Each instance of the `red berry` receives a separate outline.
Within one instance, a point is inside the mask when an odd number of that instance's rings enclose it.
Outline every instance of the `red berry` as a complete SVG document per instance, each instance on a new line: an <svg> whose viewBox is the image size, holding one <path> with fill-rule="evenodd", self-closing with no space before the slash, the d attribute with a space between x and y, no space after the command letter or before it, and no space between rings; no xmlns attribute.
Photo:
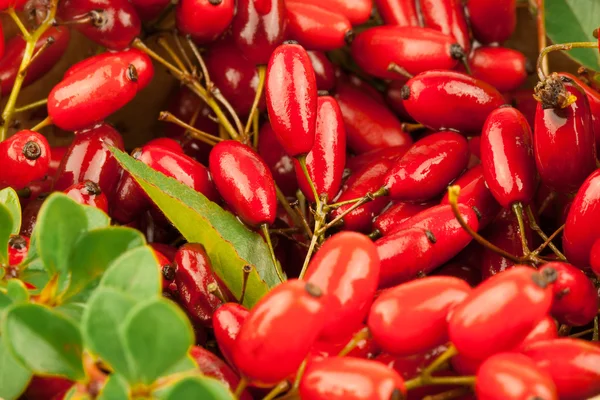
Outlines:
<svg viewBox="0 0 600 400"><path fill-rule="evenodd" d="M173 139L164 137L153 139L147 142L145 146L157 146L166 148L172 151L177 153L184 154L183 148L179 142Z"/></svg>
<svg viewBox="0 0 600 400"><path fill-rule="evenodd" d="M86 181L76 184L64 190L67 195L76 201L81 204L98 208L108 214L109 206L106 195L102 192L98 184L92 181L86 180Z"/></svg>
<svg viewBox="0 0 600 400"><path fill-rule="evenodd" d="M334 339L320 338L316 341L311 350L309 362L319 359L337 356L354 336L367 327L362 323L354 330L344 336L341 336ZM368 359L373 358L379 351L371 336L358 341L355 348L347 354L348 357L352 357Z"/></svg>
<svg viewBox="0 0 600 400"><path fill-rule="evenodd" d="M401 0L375 0L379 13L386 25L411 26L418 26L420 25L418 13L416 7L416 2Z"/></svg>
<svg viewBox="0 0 600 400"><path fill-rule="evenodd" d="M505 103L504 97L491 85L461 73L450 71L435 70L422 73L409 80L403 90L404 105L408 113L418 122L434 130L438 130L442 128L455 129L464 134L475 135L479 134L488 116L492 111Z"/></svg>
<svg viewBox="0 0 600 400"><path fill-rule="evenodd" d="M226 360L233 366L233 352L236 340L242 326L250 312L243 306L236 303L226 303L217 308L212 317L212 326L219 349Z"/></svg>
<svg viewBox="0 0 600 400"><path fill-rule="evenodd" d="M316 79L309 56L301 46L293 44L285 44L274 50L268 65L266 80L266 99L270 122L281 144L290 156L297 156L306 154L312 149L314 141L317 115L317 96Z"/></svg>
<svg viewBox="0 0 600 400"><path fill-rule="evenodd" d="M437 30L445 34L452 36L463 49L466 55L470 52L471 46L468 27L464 11L464 7L461 0L420 0L419 3L421 13L423 17L424 25L429 28Z"/></svg>
<svg viewBox="0 0 600 400"><path fill-rule="evenodd" d="M217 189L225 201L239 216L247 225L256 226L263 224L272 224L276 218L277 202L273 178L266 164L252 148L239 142L229 140L221 142L214 147L210 155L209 167Z"/></svg>
<svg viewBox="0 0 600 400"><path fill-rule="evenodd" d="M552 288L549 284L556 275L548 274L553 270L549 269L543 275L531 268L521 266L508 270L489 279L473 290L466 300L456 307L449 317L448 330L450 339L461 354L469 358L482 359L499 352L510 350L520 343L528 334L546 315L549 311L552 303Z"/></svg>
<svg viewBox="0 0 600 400"><path fill-rule="evenodd" d="M354 25L359 25L367 21L371 17L372 4L372 0L330 0L326 2L318 0L302 0L302 3L314 5L325 8L333 12L335 12L345 16Z"/></svg>
<svg viewBox="0 0 600 400"><path fill-rule="evenodd" d="M318 98L318 105L315 140L313 147L306 157L306 165L318 195L324 195L329 200L334 199L340 188L346 162L346 133L340 109L335 99L328 96L323 96ZM315 202L314 195L298 161L294 160L297 181L303 193L311 202Z"/></svg>
<svg viewBox="0 0 600 400"><path fill-rule="evenodd" d="M27 0L0 0L0 10L5 10L11 7L16 9L17 10L22 10L25 5L27 2Z"/></svg>
<svg viewBox="0 0 600 400"><path fill-rule="evenodd" d="M346 168L351 172L355 172L368 165L381 160L398 161L404 156L411 146L410 144L405 144L407 145L385 147L367 152L347 159Z"/></svg>
<svg viewBox="0 0 600 400"><path fill-rule="evenodd" d="M42 178L47 174L49 166L51 148L44 136L36 132L28 130L23 130L18 132L6 140L0 143L0 164L2 168L0 171L0 187L12 186L15 189L21 189L31 182Z"/></svg>
<svg viewBox="0 0 600 400"><path fill-rule="evenodd" d="M160 16L161 12L170 4L170 0L130 0L131 4L135 7L137 13L142 20L146 21L150 21Z"/></svg>
<svg viewBox="0 0 600 400"><path fill-rule="evenodd" d="M191 35L192 39L199 43L208 43L219 37L229 26L233 19L235 7L235 0L180 0L177 5L176 12L176 21L178 29L183 33Z"/></svg>
<svg viewBox="0 0 600 400"><path fill-rule="evenodd" d="M379 277L380 265L376 247L370 239L363 235L353 232L341 232L326 240L309 264L306 274L304 279L322 289L329 299L327 310L330 315L322 331L322 336L329 338L338 338L353 332L362 322L366 316L373 297L377 288Z"/></svg>
<svg viewBox="0 0 600 400"><path fill-rule="evenodd" d="M529 399L558 400L557 390L552 380L543 370L539 369L531 359L521 354L515 353L502 353L489 357L479 368L476 378L475 392L479 400L516 400Z"/></svg>
<svg viewBox="0 0 600 400"><path fill-rule="evenodd" d="M415 75L433 69L451 69L455 67L459 59L464 56L464 52L453 37L429 28L392 26L378 26L364 31L357 35L351 45L353 58L360 67L368 73L379 78L390 79L405 79L401 74L389 70L390 65L394 63L403 68L410 74Z"/></svg>
<svg viewBox="0 0 600 400"><path fill-rule="evenodd" d="M432 206L432 203L427 203L417 204L406 202L396 202L374 219L373 224L373 228L377 230L381 235L386 235L395 229L396 225L402 223L420 212L425 210Z"/></svg>
<svg viewBox="0 0 600 400"><path fill-rule="evenodd" d="M384 186L388 191L391 198L395 200L419 202L428 201L444 192L449 183L456 179L465 168L468 161L468 143L462 135L454 132L440 132L428 136L415 143L408 151L389 171L384 182Z"/></svg>
<svg viewBox="0 0 600 400"><path fill-rule="evenodd" d="M589 102L590 109L592 120L593 129L595 133L597 149L600 142L600 92L594 89L572 74L561 72L559 76L567 78L571 80L584 91Z"/></svg>
<svg viewBox="0 0 600 400"><path fill-rule="evenodd" d="M469 59L469 63L474 77L488 83L497 89L502 92L508 92L517 89L525 83L528 74L528 70L527 60L524 54L516 50L502 47L489 47L485 46L474 49Z"/></svg>
<svg viewBox="0 0 600 400"><path fill-rule="evenodd" d="M541 341L558 338L558 332L557 325L555 321L551 316L547 316L538 323L529 333L525 338L514 350L520 352L521 352L528 347L534 343Z"/></svg>
<svg viewBox="0 0 600 400"><path fill-rule="evenodd" d="M507 209L517 202L527 205L532 201L536 186L536 177L535 162L533 154L532 133L526 119L518 110L511 107L503 107L491 112L486 121L481 136L481 161L486 184L500 205Z"/></svg>
<svg viewBox="0 0 600 400"><path fill-rule="evenodd" d="M311 363L307 368L300 382L300 397L304 400L396 400L404 398L406 391L403 379L395 372L377 361L360 359L349 357L334 357Z"/></svg>
<svg viewBox="0 0 600 400"><path fill-rule="evenodd" d="M352 35L352 27L350 22L344 15L340 14L336 11L331 11L319 5L308 4L302 1L291 1L286 1L287 28L290 38L297 41L306 48L312 50L319 50L326 51L338 49L344 46L346 38Z"/></svg>
<svg viewBox="0 0 600 400"><path fill-rule="evenodd" d="M153 247L153 252L155 257L158 262L159 270L161 277L163 294L172 295L177 292L177 287L174 281L175 279L175 266L173 265L173 261L169 260L164 254L157 250Z"/></svg>
<svg viewBox="0 0 600 400"><path fill-rule="evenodd" d="M471 0L466 4L473 35L478 41L485 44L495 42L502 42L508 39L512 34L516 25L516 0L501 0L490 2L486 0Z"/></svg>
<svg viewBox="0 0 600 400"><path fill-rule="evenodd" d="M447 317L452 308L463 301L471 291L470 286L461 279L449 277L428 277L399 285L385 291L376 299L371 308L368 319L368 327L376 342L380 348L392 354L401 355L417 354L447 342Z"/></svg>
<svg viewBox="0 0 600 400"><path fill-rule="evenodd" d="M269 122L266 122L261 128L259 134L258 152L269 168L277 185L286 196L294 196L298 188L293 158L289 156L279 142Z"/></svg>
<svg viewBox="0 0 600 400"><path fill-rule="evenodd" d="M307 51L316 77L317 89L320 90L331 91L335 86L336 82L334 66L324 53L319 51Z"/></svg>
<svg viewBox="0 0 600 400"><path fill-rule="evenodd" d="M19 265L26 257L28 253L30 240L29 237L21 235L11 235L8 241L8 266L14 266Z"/></svg>
<svg viewBox="0 0 600 400"><path fill-rule="evenodd" d="M592 271L597 275L595 276L600 276L600 239L597 239L594 243L591 249L590 254L590 264Z"/></svg>
<svg viewBox="0 0 600 400"><path fill-rule="evenodd" d="M51 146L51 156L49 164L48 172L48 176L54 178L62 160L67 152L69 146Z"/></svg>
<svg viewBox="0 0 600 400"><path fill-rule="evenodd" d="M324 324L327 310L324 306L321 290L313 284L297 280L288 280L274 288L256 304L243 324L236 341L234 352L234 361L241 373L252 380L265 384L275 384L295 372L308 354L311 347L319 335Z"/></svg>

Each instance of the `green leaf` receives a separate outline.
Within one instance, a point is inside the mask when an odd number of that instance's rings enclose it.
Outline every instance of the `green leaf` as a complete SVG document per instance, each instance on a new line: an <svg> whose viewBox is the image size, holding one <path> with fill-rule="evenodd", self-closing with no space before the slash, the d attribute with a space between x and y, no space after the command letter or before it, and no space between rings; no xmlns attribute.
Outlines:
<svg viewBox="0 0 600 400"><path fill-rule="evenodd" d="M13 220L10 212L6 206L0 204L0 264L8 264L8 241L12 232Z"/></svg>
<svg viewBox="0 0 600 400"><path fill-rule="evenodd" d="M46 285L49 282L50 278L47 271L43 270L43 266L41 260L37 259L24 270L20 275L21 280L35 286L36 289L30 289L30 294L38 294Z"/></svg>
<svg viewBox="0 0 600 400"><path fill-rule="evenodd" d="M82 303L70 302L72 303L62 304L54 308L55 311L79 324L82 318L84 312L86 308L86 304Z"/></svg>
<svg viewBox="0 0 600 400"><path fill-rule="evenodd" d="M192 358L188 353L183 358L176 363L168 370L162 375L166 376L186 372L194 371L198 370L198 366L196 362Z"/></svg>
<svg viewBox="0 0 600 400"><path fill-rule="evenodd" d="M83 316L81 325L86 346L96 353L118 373L124 376L130 382L135 383L137 374L127 356L128 352L121 330L121 326L124 322L128 314L136 304L134 299L126 294L111 288L100 287L90 299Z"/></svg>
<svg viewBox="0 0 600 400"><path fill-rule="evenodd" d="M596 41L592 34L594 29L600 27L600 2L596 0L554 0L550 1L546 1L545 8L546 28L548 36L555 44L574 42L591 41ZM574 49L565 53L579 63L589 68L598 70L600 63L600 56L597 48L593 49Z"/></svg>
<svg viewBox="0 0 600 400"><path fill-rule="evenodd" d="M60 193L54 193L45 201L40 210L37 223L35 230L37 252L43 261L46 268L51 274L63 272L69 270L69 258L72 249L81 235L87 228L87 219L82 206L64 194Z"/></svg>
<svg viewBox="0 0 600 400"><path fill-rule="evenodd" d="M21 304L14 306L8 310L2 326L2 337L6 344L11 350L13 355L24 365L36 374L62 376L72 380L78 380L85 377L82 362L82 340L78 327L70 320L44 306L35 304Z"/></svg>
<svg viewBox="0 0 600 400"><path fill-rule="evenodd" d="M184 313L173 303L163 299L155 299L137 306L129 315L124 325L124 331L125 343L138 372L141 383L150 384L169 370L185 356L193 343L194 337L192 327Z"/></svg>
<svg viewBox="0 0 600 400"><path fill-rule="evenodd" d="M4 205L9 211L12 217L12 227L11 234L17 235L20 231L21 223L21 208L19 198L17 194L14 189L8 187L0 191L0 204Z"/></svg>
<svg viewBox="0 0 600 400"><path fill-rule="evenodd" d="M96 400L125 400L129 399L129 389L125 380L121 377L113 373L109 377Z"/></svg>
<svg viewBox="0 0 600 400"><path fill-rule="evenodd" d="M267 246L261 236L247 228L234 216L209 200L202 194L152 169L117 149L111 148L112 152L121 164L137 181L155 203L189 242L196 242L204 245L211 260L213 270L238 299L241 295L244 275L243 266L248 265L254 267L248 277L244 304L251 307L272 287L279 283L275 268L271 260Z"/></svg>
<svg viewBox="0 0 600 400"><path fill-rule="evenodd" d="M131 249L145 245L145 240L142 234L138 231L134 229L123 227L106 227L84 233L73 249L70 256L69 263L71 270L70 279L67 283L68 278L65 273L59 281L59 287L64 289L68 283L68 289L64 295L63 300L67 299L80 291L91 282L99 278L106 270L111 263L124 253Z"/></svg>
<svg viewBox="0 0 600 400"><path fill-rule="evenodd" d="M161 296L161 281L159 273L159 266L152 250L149 246L142 246L129 251L123 254L114 261L103 276L100 285L104 287L109 287L114 288L135 298L141 300L147 300L151 298L157 298Z"/></svg>
<svg viewBox="0 0 600 400"><path fill-rule="evenodd" d="M0 290L0 320L4 311L13 304L12 300L5 291Z"/></svg>
<svg viewBox="0 0 600 400"><path fill-rule="evenodd" d="M22 281L17 279L10 279L7 283L6 290L7 288L7 296L11 299L13 303L17 304L22 303L27 303L29 300L29 294L28 290Z"/></svg>
<svg viewBox="0 0 600 400"><path fill-rule="evenodd" d="M88 222L87 227L88 225L88 230L92 230L100 228L104 228L110 226L110 217L105 213L101 210L96 207L90 206L81 206L86 216Z"/></svg>
<svg viewBox="0 0 600 400"><path fill-rule="evenodd" d="M191 400L195 399L210 400L233 400L234 398L230 391L220 382L214 379L206 377L195 376L181 379L173 385L160 398L163 400Z"/></svg>
<svg viewBox="0 0 600 400"><path fill-rule="evenodd" d="M17 399L26 388L33 374L17 361L6 346L3 340L0 340L0 398L7 400Z"/></svg>

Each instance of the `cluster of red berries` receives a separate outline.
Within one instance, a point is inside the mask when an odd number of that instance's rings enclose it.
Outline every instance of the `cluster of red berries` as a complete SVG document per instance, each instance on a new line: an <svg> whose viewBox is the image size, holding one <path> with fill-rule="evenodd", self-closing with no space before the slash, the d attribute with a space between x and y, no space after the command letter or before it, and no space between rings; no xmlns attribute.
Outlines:
<svg viewBox="0 0 600 400"><path fill-rule="evenodd" d="M168 0L3 0L0 4L23 32L0 46L0 92L8 97L0 129L0 186L18 190L23 209L22 235L10 237L5 277L18 277L41 206L49 192L58 191L109 214L114 223L140 229L154 249L161 268L163 294L180 304L195 326L197 346L190 350L201 371L222 381L241 399L296 396L308 400L446 399L519 400L585 399L600 394L600 350L598 336L600 253L600 172L595 150L600 142L600 92L588 75L550 74L539 66L540 82L534 90L521 89L530 69L522 53L497 45L508 39L516 27L516 0L376 0L179 0L175 6ZM249 229L261 230L281 282L248 311L213 271L203 244L182 243L176 229L138 183L116 160L111 149L125 150L122 135L105 120L136 97L154 79L153 59L183 84L159 118L170 123L164 136L151 140L130 152L137 161L191 188L235 214ZM32 129L18 131L8 138L20 89L40 78L64 55L73 28L108 50L71 66L39 106L46 105L48 118ZM179 54L161 37L157 42L174 61L168 61L141 40L170 20L182 35L173 35ZM30 385L27 399L50 398L70 386L38 377ZM50 124L74 133L71 145L53 148L39 131ZM34 30L28 32L15 10L30 16ZM35 394L39 387L56 384L53 396Z"/></svg>

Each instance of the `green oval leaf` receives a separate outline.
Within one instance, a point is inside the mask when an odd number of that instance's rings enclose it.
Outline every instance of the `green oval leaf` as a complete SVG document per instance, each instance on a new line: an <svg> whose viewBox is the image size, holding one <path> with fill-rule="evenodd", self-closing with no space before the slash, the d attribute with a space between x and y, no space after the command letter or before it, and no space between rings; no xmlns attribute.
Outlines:
<svg viewBox="0 0 600 400"><path fill-rule="evenodd" d="M7 283L6 290L7 288L7 296L11 299L13 303L17 304L22 303L27 303L29 300L29 294L28 290L25 285L21 280L17 279L10 279Z"/></svg>
<svg viewBox="0 0 600 400"><path fill-rule="evenodd" d="M27 386L32 376L31 372L15 359L6 346L3 340L0 340L0 398L7 400L17 399L20 396Z"/></svg>
<svg viewBox="0 0 600 400"><path fill-rule="evenodd" d="M105 213L101 210L96 207L92 206L81 206L86 216L88 224L88 230L91 230L110 226L110 217Z"/></svg>
<svg viewBox="0 0 600 400"><path fill-rule="evenodd" d="M140 378L142 384L150 384L167 372L186 355L194 340L194 335L190 322L182 311L174 304L164 299L155 299L148 302L140 304L133 309L124 324L124 334L126 346Z"/></svg>
<svg viewBox="0 0 600 400"><path fill-rule="evenodd" d="M202 194L175 180L157 172L118 149L112 148L111 150L124 169L128 171L167 217L189 242L196 242L204 245L211 260L213 270L238 299L241 295L244 276L243 267L250 264L253 268L248 278L244 304L251 307L272 287L279 283L275 268L271 260L267 246L261 236L245 227L236 217L208 199Z"/></svg>
<svg viewBox="0 0 600 400"><path fill-rule="evenodd" d="M126 383L122 377L113 373L111 374L101 390L97 400L129 400L129 389Z"/></svg>
<svg viewBox="0 0 600 400"><path fill-rule="evenodd" d="M78 327L69 319L44 306L36 304L21 304L12 307L8 310L2 326L2 338L15 357L24 365L33 372L37 374L62 376L75 381L85 377L82 362L82 340Z"/></svg>
<svg viewBox="0 0 600 400"><path fill-rule="evenodd" d="M201 399L204 400L233 400L234 398L230 391L221 383L214 379L206 377L195 376L184 378L172 385L163 395L159 396L160 399L165 400Z"/></svg>
<svg viewBox="0 0 600 400"><path fill-rule="evenodd" d="M13 222L11 214L7 207L1 204L0 205L0 265L4 264L4 265L8 264L8 241L11 235Z"/></svg>
<svg viewBox="0 0 600 400"><path fill-rule="evenodd" d="M7 187L7 188L0 190L0 204L4 205L9 211L12 217L12 227L11 234L17 235L20 231L21 223L21 208L19 199L18 195L14 189Z"/></svg>
<svg viewBox="0 0 600 400"><path fill-rule="evenodd" d="M556 44L587 41L597 41L593 36L593 30L600 26L600 2L596 0L554 0L545 2L546 20L546 28L548 37ZM597 48L595 49L574 49L564 53L579 63L589 68L598 70L600 63L600 56Z"/></svg>
<svg viewBox="0 0 600 400"><path fill-rule="evenodd" d="M71 251L82 234L87 228L87 218L82 206L66 195L62 193L54 193L45 201L40 210L34 233L36 237L35 243L37 248L37 252L42 260L46 269L52 274L57 273L63 273L69 270L69 259Z"/></svg>

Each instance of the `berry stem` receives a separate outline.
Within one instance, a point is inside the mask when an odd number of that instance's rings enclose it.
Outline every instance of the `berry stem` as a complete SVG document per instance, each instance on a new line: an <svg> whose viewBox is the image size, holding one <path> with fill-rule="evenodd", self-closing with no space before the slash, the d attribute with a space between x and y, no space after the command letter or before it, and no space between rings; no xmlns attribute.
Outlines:
<svg viewBox="0 0 600 400"><path fill-rule="evenodd" d="M175 43L185 63L193 75L197 72L196 69L184 48L181 41L179 36L176 31L173 31L172 34L173 40Z"/></svg>
<svg viewBox="0 0 600 400"><path fill-rule="evenodd" d="M331 211L341 207L345 205L353 204L363 199L363 197L359 197L361 198L357 198L349 200L339 202L326 205L325 208L326 211Z"/></svg>
<svg viewBox="0 0 600 400"><path fill-rule="evenodd" d="M259 140L259 120L260 116L258 112L254 112L253 115L252 121L253 129L253 146L255 149L258 148Z"/></svg>
<svg viewBox="0 0 600 400"><path fill-rule="evenodd" d="M557 195L557 193L553 191L549 193L547 197L545 198L540 206L537 211L538 216L542 215L542 214L549 205L556 199Z"/></svg>
<svg viewBox="0 0 600 400"><path fill-rule="evenodd" d="M275 255L270 236L269 229L269 224L261 224L260 227L266 242L276 271L280 282L284 282L287 280Z"/></svg>
<svg viewBox="0 0 600 400"><path fill-rule="evenodd" d="M534 214L532 211L530 205L527 208L527 213L531 229L535 231L545 242L556 255L560 260L565 262L568 260L561 251L553 244L551 239L546 235L536 222ZM557 232L560 232L561 228L552 235L556 236Z"/></svg>
<svg viewBox="0 0 600 400"><path fill-rule="evenodd" d="M33 131L37 132L43 128L49 126L53 124L50 116L47 117L32 128L30 129Z"/></svg>
<svg viewBox="0 0 600 400"><path fill-rule="evenodd" d="M243 278L241 294L239 300L239 304L242 305L244 300L247 288L247 284L250 272L252 271L252 267L249 265L245 265L242 270L243 274Z"/></svg>
<svg viewBox="0 0 600 400"><path fill-rule="evenodd" d="M525 257L529 256L530 252L528 245L523 217L524 212L522 204L519 202L515 202L512 206L513 211L516 217L518 223L520 234L521 243L523 252L523 256Z"/></svg>
<svg viewBox="0 0 600 400"><path fill-rule="evenodd" d="M26 75L27 72L29 68L36 59L56 41L53 37L48 37L50 38L47 38L45 43L33 54L29 62L19 73L21 75Z"/></svg>
<svg viewBox="0 0 600 400"><path fill-rule="evenodd" d="M186 74L190 74L190 69L189 71L183 62L176 53L167 42L165 38L160 36L157 40L157 42L169 55L173 60L179 69L181 71Z"/></svg>
<svg viewBox="0 0 600 400"><path fill-rule="evenodd" d="M538 52L541 53L543 49L547 47L547 40L545 18L545 0L533 0L537 3L535 13L537 26L537 30ZM548 59L544 58L540 67L544 75L549 75L549 68Z"/></svg>
<svg viewBox="0 0 600 400"><path fill-rule="evenodd" d="M225 140L223 139L199 130L176 117L172 113L164 111L159 114L159 120L176 124L186 129L186 133L192 137L213 146L218 142Z"/></svg>
<svg viewBox="0 0 600 400"><path fill-rule="evenodd" d="M234 396L236 399L240 399L245 389L248 385L249 382L248 382L247 378L243 377L242 377L239 382L234 392Z"/></svg>
<svg viewBox="0 0 600 400"><path fill-rule="evenodd" d="M16 107L14 111L16 113L20 113L26 111L43 106L47 104L47 98L20 107Z"/></svg>
<svg viewBox="0 0 600 400"><path fill-rule="evenodd" d="M303 278L307 270L312 254L313 253L319 237L318 233L320 229L322 223L320 217L315 220L314 230L306 257L305 258L303 266L299 276L299 280Z"/></svg>
<svg viewBox="0 0 600 400"><path fill-rule="evenodd" d="M592 48L596 49L598 45L596 42L574 42L570 43L562 44L557 44L545 47L540 53L537 62L537 71L540 81L544 81L548 75L544 71L542 66L545 58L550 52L559 51L559 50L568 51L574 48Z"/></svg>
<svg viewBox="0 0 600 400"><path fill-rule="evenodd" d="M297 159L300 164L302 170L308 182L315 200L316 206L317 209L321 209L319 194L317 192L316 188L307 168L306 161L306 155L300 155L302 156L297 156Z"/></svg>
<svg viewBox="0 0 600 400"><path fill-rule="evenodd" d="M442 367L447 361L458 354L457 348L453 345L451 343L447 350L441 354L430 364L421 372L421 376L426 379L431 378L432 374Z"/></svg>
<svg viewBox="0 0 600 400"><path fill-rule="evenodd" d="M276 397L290 388L290 384L286 381L282 381L275 386L263 399L264 400L272 400L276 398Z"/></svg>
<svg viewBox="0 0 600 400"><path fill-rule="evenodd" d="M20 31L24 38L27 41L31 39L31 35L28 30L24 25L14 9L15 8L9 7L6 11Z"/></svg>
<svg viewBox="0 0 600 400"><path fill-rule="evenodd" d="M599 339L599 318L597 314L593 322L593 328L592 341L597 342Z"/></svg>
<svg viewBox="0 0 600 400"><path fill-rule="evenodd" d="M532 254L537 255L547 246L552 243L552 240L565 229L565 224L564 224L558 228L551 236L547 238L545 242L540 245L537 249L532 252Z"/></svg>
<svg viewBox="0 0 600 400"><path fill-rule="evenodd" d="M361 341L366 340L370 337L370 332L368 327L365 327L356 333L340 352L337 357L342 357L347 355L355 348L359 345Z"/></svg>
<svg viewBox="0 0 600 400"><path fill-rule="evenodd" d="M400 75L405 78L410 79L414 76L408 72L408 71L397 64L392 62L393 63L390 63L387 69L391 72L394 72Z"/></svg>
<svg viewBox="0 0 600 400"><path fill-rule="evenodd" d="M200 66L203 77L207 86L209 88L212 84L209 73L203 58L201 55L199 50L189 35L186 38L186 40ZM177 41L179 42L178 35L174 35ZM184 52L182 48L181 52L185 55L185 50Z"/></svg>
<svg viewBox="0 0 600 400"><path fill-rule="evenodd" d="M217 87L210 83L209 89L210 95L216 99L222 104L232 117L239 134L239 139L237 139L246 145L248 141L248 137L245 133L241 122L236 112L233 108L229 101L225 98Z"/></svg>
<svg viewBox="0 0 600 400"><path fill-rule="evenodd" d="M276 195L279 202L290 217L293 221L295 226L305 228L310 237L312 236L312 232L308 226L308 225L304 219L291 207L286 197L278 186L275 184L276 191Z"/></svg>
<svg viewBox="0 0 600 400"><path fill-rule="evenodd" d="M258 112L258 107L263 91L265 82L266 74L266 65L261 65L257 67L258 78L259 79L255 97L253 102L247 122L244 131L247 135L249 133L252 122L255 116Z"/></svg>
<svg viewBox="0 0 600 400"><path fill-rule="evenodd" d="M1 117L0 142L5 140L14 115L17 99L24 82L27 68L34 54L36 43L45 32L52 26L55 21L55 17L58 0L52 0L49 5L46 17L42 23L33 33L29 33L12 8L8 10L9 14L21 31L26 41L26 45L19 69L19 73L16 75L13 87Z"/></svg>

